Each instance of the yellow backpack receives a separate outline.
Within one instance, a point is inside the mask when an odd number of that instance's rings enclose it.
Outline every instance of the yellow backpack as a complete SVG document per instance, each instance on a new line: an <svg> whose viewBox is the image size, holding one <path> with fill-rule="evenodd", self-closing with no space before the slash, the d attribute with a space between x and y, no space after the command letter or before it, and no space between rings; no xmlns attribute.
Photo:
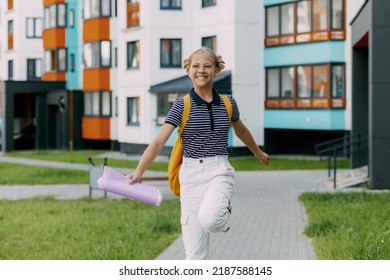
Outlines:
<svg viewBox="0 0 390 280"><path fill-rule="evenodd" d="M182 146L182 141L181 134L188 120L191 106L190 101L190 97L188 93L187 95L183 97L184 101L184 108L182 117L178 131L178 137L177 137L173 147L171 153L168 165L168 175L169 185L172 192L174 194L177 196L180 196L180 187L179 176L180 168L182 164L183 153ZM224 95L220 95L223 101L229 117L229 120L231 120L232 114L232 106L228 97Z"/></svg>

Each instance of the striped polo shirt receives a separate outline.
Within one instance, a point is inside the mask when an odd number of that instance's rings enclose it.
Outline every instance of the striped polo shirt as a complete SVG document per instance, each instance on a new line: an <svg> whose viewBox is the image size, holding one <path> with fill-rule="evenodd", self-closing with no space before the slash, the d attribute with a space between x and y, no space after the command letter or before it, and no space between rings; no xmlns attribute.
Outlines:
<svg viewBox="0 0 390 280"><path fill-rule="evenodd" d="M228 134L230 126L229 118L223 101L214 88L213 91L213 100L209 103L200 98L192 88L190 92L191 107L189 117L185 127L182 133L183 147L183 151L184 157L196 159L221 155L228 155L227 146L228 148ZM182 97L176 99L169 111L165 120L165 122L177 127L180 123L184 108L184 101ZM230 101L232 105L232 122L239 120L239 109L233 97L229 96Z"/></svg>

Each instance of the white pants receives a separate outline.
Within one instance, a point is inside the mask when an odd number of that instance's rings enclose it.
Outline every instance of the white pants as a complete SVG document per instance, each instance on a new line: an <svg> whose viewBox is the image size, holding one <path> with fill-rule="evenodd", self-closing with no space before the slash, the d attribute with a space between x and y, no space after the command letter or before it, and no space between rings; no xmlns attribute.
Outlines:
<svg viewBox="0 0 390 280"><path fill-rule="evenodd" d="M209 240L210 232L220 232L225 230L229 227L230 213L228 210L229 203L235 181L234 176L234 169L228 161L227 155L208 158L198 159L183 158L183 163L180 170L179 177L181 187L180 189L181 215L182 233L186 259L208 259Z"/></svg>

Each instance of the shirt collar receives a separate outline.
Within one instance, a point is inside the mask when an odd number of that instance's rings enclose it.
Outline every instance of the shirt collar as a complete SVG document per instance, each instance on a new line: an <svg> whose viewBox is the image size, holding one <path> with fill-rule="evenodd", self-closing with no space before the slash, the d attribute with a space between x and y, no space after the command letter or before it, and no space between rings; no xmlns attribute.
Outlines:
<svg viewBox="0 0 390 280"><path fill-rule="evenodd" d="M195 91L193 87L190 91L190 96L194 101L196 105L200 105L205 104L207 103L200 97L198 95ZM220 98L218 92L214 88L212 89L213 93L213 99L211 103L218 106L220 105Z"/></svg>

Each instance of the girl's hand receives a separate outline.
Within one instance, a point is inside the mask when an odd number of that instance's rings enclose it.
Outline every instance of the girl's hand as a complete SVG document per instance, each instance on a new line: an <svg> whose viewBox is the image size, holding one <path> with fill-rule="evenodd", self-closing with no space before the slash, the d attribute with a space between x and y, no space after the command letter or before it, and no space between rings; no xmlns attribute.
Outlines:
<svg viewBox="0 0 390 280"><path fill-rule="evenodd" d="M136 182L140 182L141 176L141 174L137 174L137 172L132 173L134 174L128 174L127 176L129 180L129 184L134 184Z"/></svg>
<svg viewBox="0 0 390 280"><path fill-rule="evenodd" d="M269 159L270 159L269 155L263 152L257 157L265 166L266 164L266 167L269 163Z"/></svg>

